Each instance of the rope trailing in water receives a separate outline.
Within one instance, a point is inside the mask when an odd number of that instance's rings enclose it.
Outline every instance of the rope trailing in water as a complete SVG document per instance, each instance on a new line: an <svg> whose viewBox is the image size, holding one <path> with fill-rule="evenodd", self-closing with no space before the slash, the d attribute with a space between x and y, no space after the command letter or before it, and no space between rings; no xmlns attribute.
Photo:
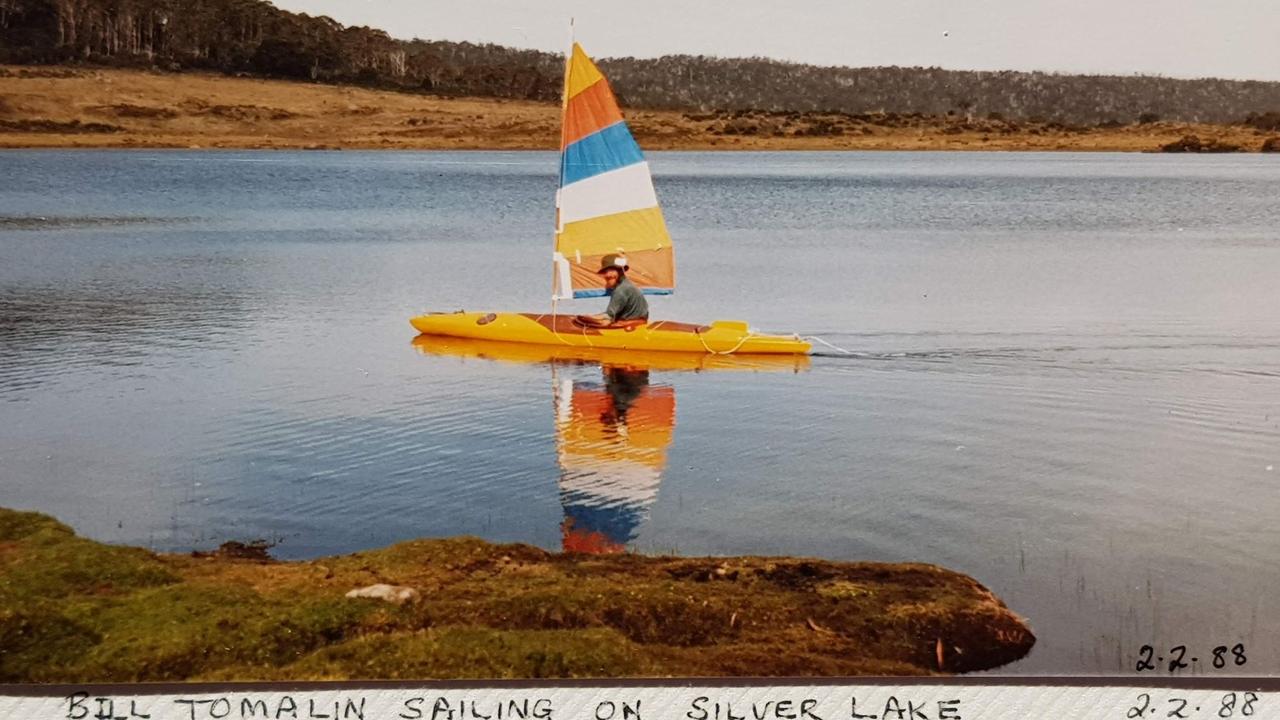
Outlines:
<svg viewBox="0 0 1280 720"><path fill-rule="evenodd" d="M821 338L816 336L807 336L800 339L803 339L819 343L831 349L846 355L855 355L856 353L828 342Z"/></svg>

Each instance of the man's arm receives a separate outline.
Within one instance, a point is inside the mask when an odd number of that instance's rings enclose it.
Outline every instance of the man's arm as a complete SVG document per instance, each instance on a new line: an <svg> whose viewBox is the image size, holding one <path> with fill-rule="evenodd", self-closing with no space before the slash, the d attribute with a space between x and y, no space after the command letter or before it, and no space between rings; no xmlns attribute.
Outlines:
<svg viewBox="0 0 1280 720"><path fill-rule="evenodd" d="M575 318L583 324L592 326L603 327L609 325L614 321L607 313L595 315L579 315Z"/></svg>
<svg viewBox="0 0 1280 720"><path fill-rule="evenodd" d="M615 292L610 297L610 302L605 313L594 315L580 315L576 318L585 325L600 327L611 325L623 308L624 302L624 298L621 293Z"/></svg>
<svg viewBox="0 0 1280 720"><path fill-rule="evenodd" d="M623 293L615 290L610 297L610 301L604 314L610 324L614 322L623 309L625 301Z"/></svg>

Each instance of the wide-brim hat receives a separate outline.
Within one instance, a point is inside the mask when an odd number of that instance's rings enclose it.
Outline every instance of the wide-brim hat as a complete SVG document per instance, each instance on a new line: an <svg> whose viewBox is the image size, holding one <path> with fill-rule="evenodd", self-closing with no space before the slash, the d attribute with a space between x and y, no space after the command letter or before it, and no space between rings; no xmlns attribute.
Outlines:
<svg viewBox="0 0 1280 720"><path fill-rule="evenodd" d="M625 272L629 268L625 256L618 254L608 254L603 257L601 261L601 268L597 270L597 274L602 274L609 270L617 270Z"/></svg>

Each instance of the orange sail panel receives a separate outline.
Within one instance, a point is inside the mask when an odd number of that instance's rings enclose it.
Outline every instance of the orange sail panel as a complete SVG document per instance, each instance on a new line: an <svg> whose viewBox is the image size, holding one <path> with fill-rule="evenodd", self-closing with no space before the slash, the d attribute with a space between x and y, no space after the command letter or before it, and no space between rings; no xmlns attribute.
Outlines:
<svg viewBox="0 0 1280 720"><path fill-rule="evenodd" d="M606 78L576 42L566 64L559 192L557 196L557 222L554 261L554 297L561 299L606 295L601 278L596 274L604 255L623 254L631 269L627 275L645 294L670 294L675 288L674 261L672 246L653 186L650 169L622 116Z"/></svg>

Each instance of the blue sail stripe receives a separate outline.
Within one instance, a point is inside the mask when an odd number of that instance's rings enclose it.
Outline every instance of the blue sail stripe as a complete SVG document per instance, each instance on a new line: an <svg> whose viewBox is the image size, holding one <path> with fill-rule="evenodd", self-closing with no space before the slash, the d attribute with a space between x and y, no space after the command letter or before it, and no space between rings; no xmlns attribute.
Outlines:
<svg viewBox="0 0 1280 720"><path fill-rule="evenodd" d="M562 159L562 186L643 161L643 155L624 121L620 121L589 135L585 136L566 147Z"/></svg>
<svg viewBox="0 0 1280 720"><path fill-rule="evenodd" d="M598 288L594 289L575 290L573 295L574 299L603 297L607 295L607 291L603 289ZM645 287L641 288L642 294L649 295L673 295L673 289L669 288L659 288Z"/></svg>

